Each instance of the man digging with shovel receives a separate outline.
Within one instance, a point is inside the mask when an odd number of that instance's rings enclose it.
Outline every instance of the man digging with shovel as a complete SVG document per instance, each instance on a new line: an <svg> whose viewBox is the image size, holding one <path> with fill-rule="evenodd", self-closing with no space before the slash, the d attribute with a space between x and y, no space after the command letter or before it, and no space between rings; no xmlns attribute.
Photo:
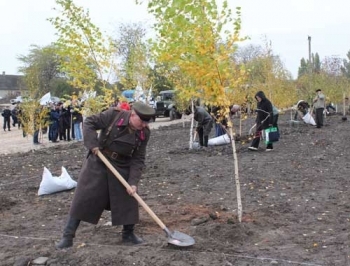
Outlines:
<svg viewBox="0 0 350 266"><path fill-rule="evenodd" d="M78 178L78 183L71 206L68 220L63 232L63 236L59 243L55 244L57 248L62 249L67 248L72 246L76 231L81 221L97 224L104 209L111 211L112 226L123 225L122 236L123 242L128 242L134 244L139 244L144 241L134 234L134 226L139 220L139 214L138 203L133 196L137 190L137 185L140 179L145 160L146 148L150 135L148 123L155 114L154 109L140 102L135 102L131 111L127 111L116 108L111 108L99 114L86 118L83 128L84 144L90 151L83 165ZM112 165L121 175L130 186L126 189L116 178L106 165L100 158L100 152L104 155ZM96 130L102 130L98 136Z"/></svg>
<svg viewBox="0 0 350 266"><path fill-rule="evenodd" d="M197 121L197 125L196 130L197 133L194 138L194 140L196 136L198 133L199 141L199 149L206 149L208 146L209 135L211 130L213 126L213 119L211 115L206 111L204 107L198 106L194 106L194 120ZM192 113L191 107L190 107L185 111L186 115L188 115Z"/></svg>

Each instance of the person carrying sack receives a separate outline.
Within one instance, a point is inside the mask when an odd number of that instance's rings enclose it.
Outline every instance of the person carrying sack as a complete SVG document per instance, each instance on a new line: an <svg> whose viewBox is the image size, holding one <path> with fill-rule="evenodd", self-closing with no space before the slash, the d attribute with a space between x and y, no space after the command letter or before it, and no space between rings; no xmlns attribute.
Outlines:
<svg viewBox="0 0 350 266"><path fill-rule="evenodd" d="M256 122L256 132L250 147L247 148L251 151L257 151L258 149L263 130L273 126L274 121L272 120L274 119L273 112L273 107L271 103L266 97L263 91L260 91L256 93L255 98L257 101L257 106L256 113L257 111ZM273 146L272 142L269 142L266 147L266 151L270 151L273 150ZM277 120L275 122L277 125Z"/></svg>

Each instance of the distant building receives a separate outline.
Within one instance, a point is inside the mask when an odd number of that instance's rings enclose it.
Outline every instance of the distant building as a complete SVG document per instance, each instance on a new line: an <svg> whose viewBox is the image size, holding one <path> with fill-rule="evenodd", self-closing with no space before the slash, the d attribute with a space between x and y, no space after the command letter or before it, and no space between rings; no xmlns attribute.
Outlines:
<svg viewBox="0 0 350 266"><path fill-rule="evenodd" d="M10 97L17 96L21 95L21 90L25 89L24 88L23 77L22 75L8 75L3 71L0 75L0 97Z"/></svg>

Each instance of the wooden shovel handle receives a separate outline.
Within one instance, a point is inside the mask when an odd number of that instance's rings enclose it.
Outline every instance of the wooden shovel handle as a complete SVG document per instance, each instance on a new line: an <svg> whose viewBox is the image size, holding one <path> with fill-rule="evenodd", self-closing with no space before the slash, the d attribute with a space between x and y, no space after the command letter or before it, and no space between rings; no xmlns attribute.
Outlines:
<svg viewBox="0 0 350 266"><path fill-rule="evenodd" d="M108 168L116 177L127 189L131 189L131 187L126 181L113 166L103 154L99 151L98 151L97 155L104 163ZM166 227L165 225L156 215L150 208L137 193L134 193L133 196L138 202L146 211L161 228L162 229L164 230Z"/></svg>

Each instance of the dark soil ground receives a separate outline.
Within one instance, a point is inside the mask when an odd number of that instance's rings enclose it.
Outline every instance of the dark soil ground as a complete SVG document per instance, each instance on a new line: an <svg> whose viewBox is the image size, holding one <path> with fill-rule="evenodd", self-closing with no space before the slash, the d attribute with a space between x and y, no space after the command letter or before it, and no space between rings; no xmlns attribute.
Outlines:
<svg viewBox="0 0 350 266"><path fill-rule="evenodd" d="M253 152L247 150L249 143L236 142L238 154L243 210L243 218L240 224L237 219L237 205L232 150L230 145L212 147L207 150L189 150L189 129L180 124L153 130L148 150L146 170L139 188L139 194L168 227L190 235L196 240L196 244L188 248L181 248L168 245L166 235L141 207L141 222L137 227L137 233L146 240L146 245L134 246L123 245L121 241L121 227L112 227L107 225L111 215L105 211L98 226L82 223L78 230L73 247L66 250L56 250L54 244L60 239L74 191L67 191L41 197L37 196L44 165L56 176L60 176L61 166L65 166L72 177L76 180L87 150L79 142L31 152L0 156L1 167L0 194L0 265L32 265L32 261L39 257L48 257L47 265L149 265L176 266L199 265L207 266L252 265L349 265L350 225L350 181L349 170L350 147L349 122L342 122L339 115L327 117L325 127L321 129L302 124L290 126L290 114L280 117L281 138L272 152L265 152L265 145L261 144L259 151ZM245 133L253 123L251 119L242 124Z"/></svg>

